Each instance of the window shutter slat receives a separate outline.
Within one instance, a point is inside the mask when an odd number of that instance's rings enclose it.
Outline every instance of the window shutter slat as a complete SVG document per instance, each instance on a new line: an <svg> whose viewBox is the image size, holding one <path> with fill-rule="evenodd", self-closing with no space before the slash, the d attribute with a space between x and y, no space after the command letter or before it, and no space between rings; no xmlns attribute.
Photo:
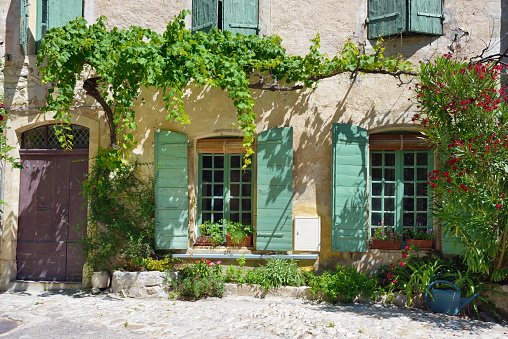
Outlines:
<svg viewBox="0 0 508 339"><path fill-rule="evenodd" d="M426 150L430 149L429 144L424 142L421 135L369 135L369 147L371 151L382 150Z"/></svg>
<svg viewBox="0 0 508 339"><path fill-rule="evenodd" d="M192 31L202 31L206 33L210 33L212 29L218 29L218 0L192 0Z"/></svg>
<svg viewBox="0 0 508 339"><path fill-rule="evenodd" d="M48 24L47 29L64 26L68 21L76 19L76 17L83 17L83 5L82 0L48 0Z"/></svg>
<svg viewBox="0 0 508 339"><path fill-rule="evenodd" d="M385 36L394 35L406 31L406 0L368 0L368 16L366 21L368 24L368 38L372 39Z"/></svg>
<svg viewBox="0 0 508 339"><path fill-rule="evenodd" d="M366 252L367 231L367 148L368 140L367 131L361 127L339 123L334 123L332 129L332 213L331 217L332 225L332 251L347 252Z"/></svg>
<svg viewBox="0 0 508 339"><path fill-rule="evenodd" d="M21 0L20 7L20 44L24 55L28 54L27 53L27 44L28 46L27 32L28 26L27 28L28 22L28 0Z"/></svg>
<svg viewBox="0 0 508 339"><path fill-rule="evenodd" d="M423 33L433 35L442 35L442 22L443 16L442 11L441 0L411 0L409 11L409 31L417 33Z"/></svg>
<svg viewBox="0 0 508 339"><path fill-rule="evenodd" d="M197 153L232 153L239 154L246 153L246 149L243 146L243 139L202 139L197 141Z"/></svg>
<svg viewBox="0 0 508 339"><path fill-rule="evenodd" d="M176 132L158 130L155 133L155 164L159 169L155 190L155 203L156 207L155 226L155 245L156 249L188 249L188 140L187 136Z"/></svg>
<svg viewBox="0 0 508 339"><path fill-rule="evenodd" d="M245 35L257 35L259 28L259 9L258 0L223 0L224 8L224 13L223 18L224 24L223 29L236 33L241 33Z"/></svg>
<svg viewBox="0 0 508 339"><path fill-rule="evenodd" d="M292 210L293 182L293 131L291 127L285 127L268 130L260 133L257 142L257 221L256 246L257 250L291 251L293 242Z"/></svg>

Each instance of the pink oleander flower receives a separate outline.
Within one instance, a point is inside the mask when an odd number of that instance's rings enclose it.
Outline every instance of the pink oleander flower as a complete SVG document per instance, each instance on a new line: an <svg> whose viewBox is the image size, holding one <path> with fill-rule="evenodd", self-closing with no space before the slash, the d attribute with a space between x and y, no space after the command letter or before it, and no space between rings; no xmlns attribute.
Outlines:
<svg viewBox="0 0 508 339"><path fill-rule="evenodd" d="M402 262L401 261L400 266L405 266L405 264L406 263Z"/></svg>
<svg viewBox="0 0 508 339"><path fill-rule="evenodd" d="M408 254L407 256L407 253L403 253L402 256L403 258L407 258Z"/></svg>
<svg viewBox="0 0 508 339"><path fill-rule="evenodd" d="M221 264L222 262L221 261L217 261L217 264Z"/></svg>

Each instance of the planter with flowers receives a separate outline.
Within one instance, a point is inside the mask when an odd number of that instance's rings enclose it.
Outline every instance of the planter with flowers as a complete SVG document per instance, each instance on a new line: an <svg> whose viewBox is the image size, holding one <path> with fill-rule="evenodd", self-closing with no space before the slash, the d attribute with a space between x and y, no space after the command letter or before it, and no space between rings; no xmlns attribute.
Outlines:
<svg viewBox="0 0 508 339"><path fill-rule="evenodd" d="M382 224L382 225L376 228L371 238L372 242L372 249L378 249L399 250L401 246L402 236L401 234L395 233L392 227L387 225Z"/></svg>
<svg viewBox="0 0 508 339"><path fill-rule="evenodd" d="M202 235L197 237L196 246L216 246L221 245L224 241L223 231L223 227L221 222L211 223L211 221L206 221L197 227L200 229Z"/></svg>
<svg viewBox="0 0 508 339"><path fill-rule="evenodd" d="M248 225L243 225L242 223L236 222L227 221L224 223L227 234L226 235L226 246L251 247L252 245L252 232L253 234L252 226Z"/></svg>
<svg viewBox="0 0 508 339"><path fill-rule="evenodd" d="M404 237L407 244L405 245L418 247L418 249L432 249L433 240L434 238L434 234L432 229L422 230L424 229L415 229L411 230L407 228L404 232Z"/></svg>

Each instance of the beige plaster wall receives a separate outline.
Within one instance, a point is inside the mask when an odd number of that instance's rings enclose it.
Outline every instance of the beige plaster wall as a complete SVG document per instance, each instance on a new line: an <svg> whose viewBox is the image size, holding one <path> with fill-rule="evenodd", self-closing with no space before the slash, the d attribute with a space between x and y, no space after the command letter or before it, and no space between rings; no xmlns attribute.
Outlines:
<svg viewBox="0 0 508 339"><path fill-rule="evenodd" d="M305 90L283 94L253 90L256 106L258 131L284 126L292 126L294 130L293 216L321 216L322 230L320 261L331 265L336 262L351 263L363 268L388 260L385 255L371 254L339 254L330 252L331 144L331 123L336 122L353 123L371 131L406 130L418 129L410 121L416 108L408 101L411 83L401 85L398 80L379 75L359 75L353 82L347 74L322 81L316 90ZM282 38L284 47L292 54L307 53L312 38L319 32L323 51L331 55L340 51L345 39L349 38L369 49L375 41L367 40L365 21L367 14L367 0L337 1L288 0L284 1L260 0L260 18L261 34L279 34ZM407 37L390 40L387 46L387 54L400 54L417 64L418 60L428 60L445 53L454 52L454 57L465 58L479 54L489 43L492 54L500 51L500 38L506 31L502 15L501 0L443 0L443 35L439 37ZM39 116L38 108L43 106L46 87L39 85L34 55L23 56L19 47L19 0L0 1L0 44L0 55L4 64L0 70L0 91L5 97L6 104L14 118L6 123L12 128L8 133L11 145L19 148L18 139L20 131L51 121L51 115ZM136 106L138 128L135 135L140 144L132 153L142 161L152 162L154 133L156 129L174 130L188 135L191 141L214 135L239 135L240 131L231 124L236 121L236 112L226 93L216 89L191 87L184 92L185 108L193 123L183 126L164 119L166 113L158 92L142 91L147 104ZM84 10L87 21L106 14L110 26L126 28L132 24L163 32L169 20L181 10L191 8L192 0L169 1L165 0L84 0ZM17 206L19 198L19 171L12 169L7 170L5 199L9 204L3 216L2 245L0 249L0 275L12 278L15 265L15 246L17 227ZM109 136L100 110L93 100L77 89L73 119L84 121L94 129L94 147L108 145ZM191 198L195 196L197 171L195 164L196 156L191 149L190 186ZM190 219L192 233L196 227L193 213Z"/></svg>

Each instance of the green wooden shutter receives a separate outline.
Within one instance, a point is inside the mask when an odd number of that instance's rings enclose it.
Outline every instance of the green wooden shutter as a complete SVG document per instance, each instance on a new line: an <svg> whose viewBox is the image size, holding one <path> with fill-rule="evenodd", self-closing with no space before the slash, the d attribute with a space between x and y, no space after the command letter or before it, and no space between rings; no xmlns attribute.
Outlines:
<svg viewBox="0 0 508 339"><path fill-rule="evenodd" d="M223 3L224 8L223 21L223 29L235 33L241 33L245 35L257 35L259 28L259 9L258 0L224 0Z"/></svg>
<svg viewBox="0 0 508 339"><path fill-rule="evenodd" d="M47 29L64 26L68 21L77 19L76 17L83 17L83 4L82 0L48 0L48 22Z"/></svg>
<svg viewBox="0 0 508 339"><path fill-rule="evenodd" d="M332 243L332 251L349 252L366 252L367 230L367 161L368 157L367 152L368 136L366 130L360 127L341 123L334 123L332 129L332 213L331 217Z"/></svg>
<svg viewBox="0 0 508 339"><path fill-rule="evenodd" d="M156 249L186 249L188 245L188 150L188 140L187 136L176 132L164 131L155 131L155 166L159 166L159 171L156 183L155 196L156 211L155 222L155 245Z"/></svg>
<svg viewBox="0 0 508 339"><path fill-rule="evenodd" d="M206 33L210 33L211 29L218 29L218 0L192 0L192 31L202 31Z"/></svg>
<svg viewBox="0 0 508 339"><path fill-rule="evenodd" d="M293 131L291 127L276 128L262 132L258 135L257 148L257 237L256 249L261 250L286 251L292 250L293 228L292 224L293 166Z"/></svg>
<svg viewBox="0 0 508 339"><path fill-rule="evenodd" d="M28 9L28 0L21 0L20 7L20 44L24 55L28 54L27 53L27 47L28 41L27 41Z"/></svg>
<svg viewBox="0 0 508 339"><path fill-rule="evenodd" d="M411 0L409 8L408 30L412 32L429 34L434 35L442 35L442 20L443 18L441 0Z"/></svg>
<svg viewBox="0 0 508 339"><path fill-rule="evenodd" d="M406 0L368 0L368 16L366 21L368 24L368 38L371 39L384 36L394 35L406 31Z"/></svg>

